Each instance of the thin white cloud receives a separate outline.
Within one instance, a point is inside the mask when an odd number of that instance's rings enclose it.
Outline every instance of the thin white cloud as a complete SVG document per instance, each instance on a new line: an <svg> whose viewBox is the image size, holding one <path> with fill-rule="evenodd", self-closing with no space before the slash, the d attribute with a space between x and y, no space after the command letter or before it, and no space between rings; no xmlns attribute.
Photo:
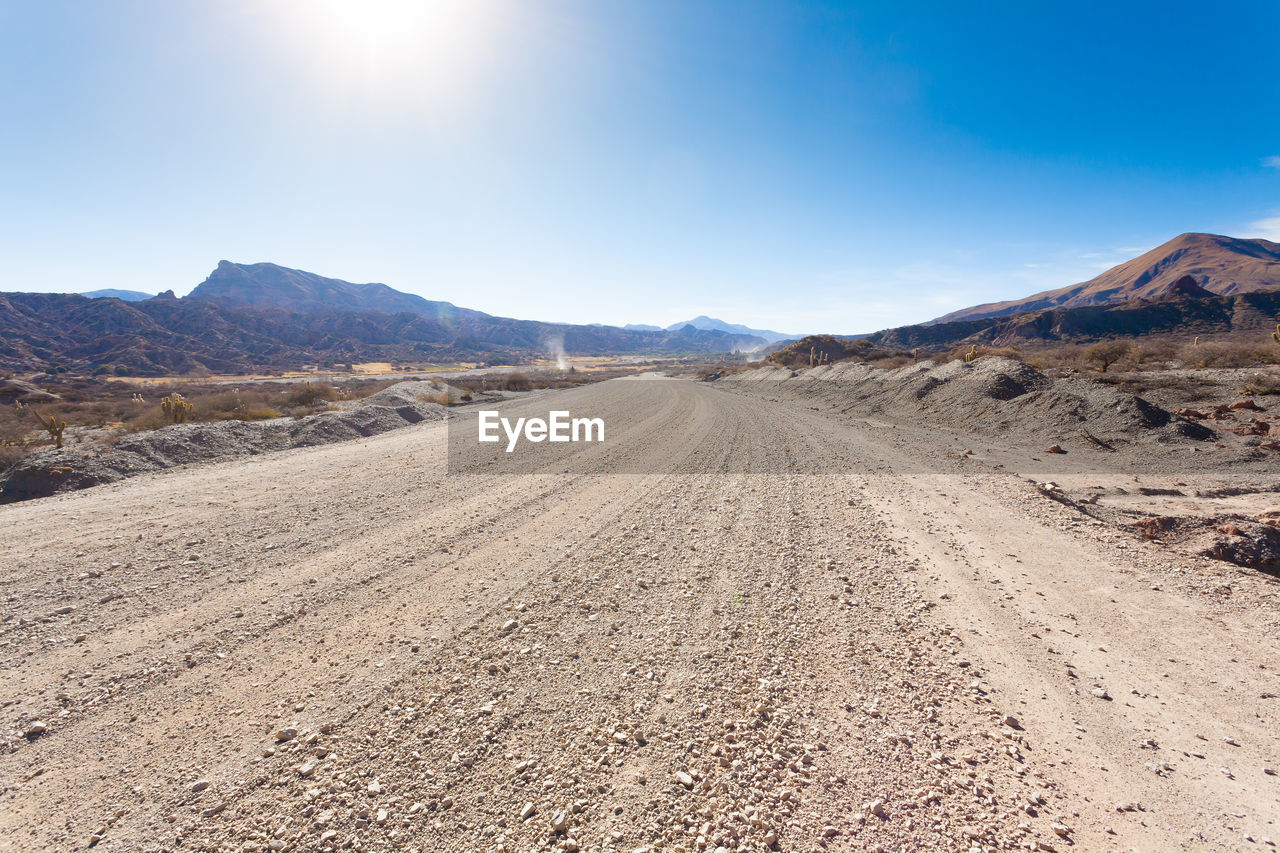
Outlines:
<svg viewBox="0 0 1280 853"><path fill-rule="evenodd" d="M1274 155L1263 158L1261 164L1266 167L1280 169L1280 155Z"/></svg>
<svg viewBox="0 0 1280 853"><path fill-rule="evenodd" d="M1250 223L1248 227L1251 232L1246 236L1253 237L1258 237L1273 241L1280 242L1280 216L1274 216Z"/></svg>

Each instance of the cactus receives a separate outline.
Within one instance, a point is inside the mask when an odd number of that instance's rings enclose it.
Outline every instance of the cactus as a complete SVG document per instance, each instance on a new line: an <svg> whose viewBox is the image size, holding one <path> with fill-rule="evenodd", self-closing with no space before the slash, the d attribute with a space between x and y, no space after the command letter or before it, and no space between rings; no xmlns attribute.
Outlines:
<svg viewBox="0 0 1280 853"><path fill-rule="evenodd" d="M811 345L809 355L809 367L813 367L815 362L815 347Z"/></svg>
<svg viewBox="0 0 1280 853"><path fill-rule="evenodd" d="M913 363L918 363L919 359L920 352L920 348L918 346L912 350Z"/></svg>
<svg viewBox="0 0 1280 853"><path fill-rule="evenodd" d="M977 345L971 345L970 350L965 354L964 359L967 362L971 362L979 357Z"/></svg>
<svg viewBox="0 0 1280 853"><path fill-rule="evenodd" d="M1278 323L1276 327L1276 331L1272 335L1273 340L1280 344L1280 323Z"/></svg>
<svg viewBox="0 0 1280 853"><path fill-rule="evenodd" d="M1200 337L1198 335L1194 337L1193 342L1193 346L1198 346L1200 341Z"/></svg>
<svg viewBox="0 0 1280 853"><path fill-rule="evenodd" d="M56 448L63 448L63 433L67 425L65 421L60 420L56 415L50 415L47 420L41 416L37 410L33 409L33 412L43 428L53 437L56 443Z"/></svg>
<svg viewBox="0 0 1280 853"><path fill-rule="evenodd" d="M180 393L174 392L173 394L164 398L161 403L162 411L172 424L184 423L188 421L193 409L193 405L182 397Z"/></svg>

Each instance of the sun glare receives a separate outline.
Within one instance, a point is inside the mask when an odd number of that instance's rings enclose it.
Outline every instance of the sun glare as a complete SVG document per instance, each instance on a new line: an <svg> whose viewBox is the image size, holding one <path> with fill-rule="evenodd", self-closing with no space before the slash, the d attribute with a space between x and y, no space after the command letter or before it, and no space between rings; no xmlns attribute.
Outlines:
<svg viewBox="0 0 1280 853"><path fill-rule="evenodd" d="M287 27L297 36L297 47L303 51L329 91L354 93L402 102L423 99L433 102L446 102L466 96L479 74L496 55L495 44L502 19L501 0L297 0L289 4Z"/></svg>
<svg viewBox="0 0 1280 853"><path fill-rule="evenodd" d="M416 42L436 49L447 46L458 31L469 26L468 16L473 15L478 6L461 0L322 0L314 5L315 13L337 38L348 39L360 46L383 50L414 47Z"/></svg>

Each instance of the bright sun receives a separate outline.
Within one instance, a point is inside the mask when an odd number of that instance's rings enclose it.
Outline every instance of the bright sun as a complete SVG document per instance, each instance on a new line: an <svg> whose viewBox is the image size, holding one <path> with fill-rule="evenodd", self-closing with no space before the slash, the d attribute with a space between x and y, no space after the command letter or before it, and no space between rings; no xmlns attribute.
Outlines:
<svg viewBox="0 0 1280 853"><path fill-rule="evenodd" d="M493 59L504 0L294 0L288 3L288 27L297 36L298 45L331 91L346 91L399 101L425 99L434 102L451 101L466 95L479 71Z"/></svg>
<svg viewBox="0 0 1280 853"><path fill-rule="evenodd" d="M331 28L333 36L379 50L391 50L418 45L445 48L457 33L474 23L475 11L483 5L460 0L314 0L310 5L320 23Z"/></svg>

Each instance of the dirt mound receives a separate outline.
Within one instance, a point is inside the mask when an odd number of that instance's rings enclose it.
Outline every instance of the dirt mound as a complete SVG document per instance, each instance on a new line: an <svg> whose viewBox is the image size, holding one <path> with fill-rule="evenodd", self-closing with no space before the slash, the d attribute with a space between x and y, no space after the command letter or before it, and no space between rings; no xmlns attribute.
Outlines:
<svg viewBox="0 0 1280 853"><path fill-rule="evenodd" d="M365 398L361 403L393 407L412 406L435 403L438 396L448 392L456 400L465 392L438 380L409 380L392 385Z"/></svg>
<svg viewBox="0 0 1280 853"><path fill-rule="evenodd" d="M443 418L444 407L436 404L405 404L395 407L379 405L363 406L344 412L325 412L299 420L290 425L287 432L292 447L311 446L373 435L425 420Z"/></svg>
<svg viewBox="0 0 1280 853"><path fill-rule="evenodd" d="M0 383L0 402L10 402L14 401L27 403L44 402L54 402L62 399L60 396L43 390L33 383L18 379L2 379Z"/></svg>
<svg viewBox="0 0 1280 853"><path fill-rule="evenodd" d="M0 503L29 499L106 483L147 472L298 447L304 447L370 436L427 420L439 420L445 416L445 406L420 400L409 390L394 391L403 387L422 383L399 383L348 409L319 413L298 419L288 418L254 422L233 421L176 425L149 432L128 435L100 451L87 452L79 448L50 449L28 455L0 476Z"/></svg>
<svg viewBox="0 0 1280 853"><path fill-rule="evenodd" d="M982 357L970 363L958 360L939 365L929 361L888 371L860 363L842 363L799 371L767 367L726 377L722 382L752 382L781 394L818 400L844 411L919 424L930 424L1048 442L1079 436L1082 430L1111 446L1143 441L1206 440L1213 437L1213 431L1169 412L1137 396L1087 379L1053 379L1022 362L1000 357Z"/></svg>

